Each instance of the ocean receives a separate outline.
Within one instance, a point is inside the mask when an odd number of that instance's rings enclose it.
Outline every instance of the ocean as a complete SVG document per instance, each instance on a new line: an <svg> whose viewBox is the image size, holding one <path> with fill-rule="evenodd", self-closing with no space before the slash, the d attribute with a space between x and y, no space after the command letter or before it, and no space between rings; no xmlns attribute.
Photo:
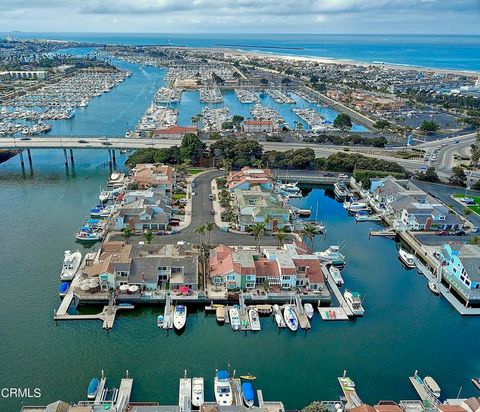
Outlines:
<svg viewBox="0 0 480 412"><path fill-rule="evenodd" d="M451 69L480 71L480 36L414 35L346 35L302 34L122 34L100 33L17 33L13 35L18 38L34 38L57 39L103 43L135 45L163 45L197 47L225 47L246 51L290 55L322 57L367 62L419 66L428 68Z"/></svg>

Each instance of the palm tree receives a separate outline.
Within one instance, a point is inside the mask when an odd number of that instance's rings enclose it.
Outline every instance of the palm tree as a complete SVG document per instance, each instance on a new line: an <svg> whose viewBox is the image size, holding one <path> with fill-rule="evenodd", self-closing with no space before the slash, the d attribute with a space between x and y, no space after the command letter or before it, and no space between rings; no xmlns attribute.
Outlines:
<svg viewBox="0 0 480 412"><path fill-rule="evenodd" d="M278 229L275 231L275 235L277 240L277 248L280 249L283 247L286 236L286 233L285 228L280 228L282 229Z"/></svg>
<svg viewBox="0 0 480 412"><path fill-rule="evenodd" d="M153 232L150 230L145 230L143 233L143 235L147 243L147 244L151 244L152 241L154 236Z"/></svg>
<svg viewBox="0 0 480 412"><path fill-rule="evenodd" d="M206 232L207 230L208 236L208 245L210 245L210 241L211 231L215 228L215 224L212 222L208 222L204 225Z"/></svg>
<svg viewBox="0 0 480 412"><path fill-rule="evenodd" d="M313 224L309 223L306 223L303 227L301 234L302 232L302 234L307 240L312 241L313 239L316 235L320 234L320 232L317 227Z"/></svg>
<svg viewBox="0 0 480 412"><path fill-rule="evenodd" d="M255 239L257 242L257 247L259 254L260 252L260 243L262 238L265 234L266 230L266 227L264 223L258 223L248 228L248 231L253 234Z"/></svg>
<svg viewBox="0 0 480 412"><path fill-rule="evenodd" d="M205 234L205 225L202 225L198 227L193 231L197 234L199 234L200 244L202 244L204 243L203 239Z"/></svg>
<svg viewBox="0 0 480 412"><path fill-rule="evenodd" d="M127 239L133 235L133 230L129 227L128 226L122 229L123 235L125 238L126 239Z"/></svg>

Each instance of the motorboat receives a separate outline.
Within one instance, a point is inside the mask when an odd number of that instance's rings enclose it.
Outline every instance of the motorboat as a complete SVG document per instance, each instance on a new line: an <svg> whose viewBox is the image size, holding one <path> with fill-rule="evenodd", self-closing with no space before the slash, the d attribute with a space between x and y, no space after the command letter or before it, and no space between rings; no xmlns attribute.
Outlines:
<svg viewBox="0 0 480 412"><path fill-rule="evenodd" d="M216 308L216 316L217 322L222 323L224 323L225 319L225 307L223 306L219 306L217 307Z"/></svg>
<svg viewBox="0 0 480 412"><path fill-rule="evenodd" d="M254 403L254 392L253 387L251 382L247 381L242 383L242 394L243 400L246 406L249 408L253 407Z"/></svg>
<svg viewBox="0 0 480 412"><path fill-rule="evenodd" d="M298 329L298 319L296 314L292 305L286 305L283 313L285 322L287 326L290 330L295 331Z"/></svg>
<svg viewBox="0 0 480 412"><path fill-rule="evenodd" d="M440 291L437 283L435 282L429 281L428 284L429 289L435 294L438 295L440 294Z"/></svg>
<svg viewBox="0 0 480 412"><path fill-rule="evenodd" d="M310 217L312 212L311 211L310 209L298 209L296 212L296 213L299 217L306 218Z"/></svg>
<svg viewBox="0 0 480 412"><path fill-rule="evenodd" d="M338 268L334 266L330 266L329 271L330 274L332 278L337 286L342 286L344 283L344 281Z"/></svg>
<svg viewBox="0 0 480 412"><path fill-rule="evenodd" d="M411 269L416 267L415 262L415 256L405 251L404 249L400 248L399 251L399 258L402 263L408 268Z"/></svg>
<svg viewBox="0 0 480 412"><path fill-rule="evenodd" d="M235 307L230 308L229 313L230 323L233 330L235 330L235 331L240 329L240 317L238 308L234 306Z"/></svg>
<svg viewBox="0 0 480 412"><path fill-rule="evenodd" d="M100 382L99 378L95 377L93 378L92 378L89 384L87 392L87 398L90 400L94 400L96 397L98 390Z"/></svg>
<svg viewBox="0 0 480 412"><path fill-rule="evenodd" d="M430 393L437 398L439 398L441 394L441 390L439 386L435 380L430 376L426 376L423 380L423 385L426 390Z"/></svg>
<svg viewBox="0 0 480 412"><path fill-rule="evenodd" d="M61 282L61 283L58 290L59 290L59 296L62 298L67 294L70 284L69 282Z"/></svg>
<svg viewBox="0 0 480 412"><path fill-rule="evenodd" d="M314 313L314 309L311 303L305 303L304 306L304 311L307 317L310 319L313 317Z"/></svg>
<svg viewBox="0 0 480 412"><path fill-rule="evenodd" d="M251 308L248 310L248 314L250 322L251 330L254 331L259 331L261 330L261 326L257 309L255 308Z"/></svg>
<svg viewBox="0 0 480 412"><path fill-rule="evenodd" d="M163 315L158 315L157 318L157 325L159 328L163 327L164 322L164 318Z"/></svg>
<svg viewBox="0 0 480 412"><path fill-rule="evenodd" d="M217 371L214 380L214 389L215 399L218 405L223 406L230 406L233 402L232 389L229 378L229 375L227 371Z"/></svg>
<svg viewBox="0 0 480 412"><path fill-rule="evenodd" d="M101 191L99 195L99 201L102 203L106 203L112 196L112 192L108 191Z"/></svg>
<svg viewBox="0 0 480 412"><path fill-rule="evenodd" d="M355 316L363 316L364 314L364 309L362 305L361 295L357 292L352 292L347 289L344 293L344 297L346 301L347 304Z"/></svg>
<svg viewBox="0 0 480 412"><path fill-rule="evenodd" d="M64 253L64 260L61 274L60 276L61 280L66 280L64 281L72 280L77 272L80 266L82 258L82 254L78 250L72 253L71 251L67 250Z"/></svg>
<svg viewBox="0 0 480 412"><path fill-rule="evenodd" d="M273 305L272 309L274 316L274 318L276 323L279 328L283 328L286 327L286 324L282 315L280 308L276 303L275 305Z"/></svg>
<svg viewBox="0 0 480 412"><path fill-rule="evenodd" d="M336 198L340 200L344 199L349 196L349 191L344 181L339 181L334 184L334 193Z"/></svg>
<svg viewBox="0 0 480 412"><path fill-rule="evenodd" d="M104 234L100 231L89 231L81 230L81 231L75 234L75 238L80 241L89 241L87 242L94 241L98 241L102 239Z"/></svg>
<svg viewBox="0 0 480 412"><path fill-rule="evenodd" d="M361 212L358 212L355 214L355 218L356 222L375 221L380 221L382 220L382 216L378 214L372 215L369 214L369 212L365 211Z"/></svg>
<svg viewBox="0 0 480 412"><path fill-rule="evenodd" d="M185 305L176 305L174 311L173 321L175 329L180 330L184 328L186 323L187 313L187 309Z"/></svg>
<svg viewBox="0 0 480 412"><path fill-rule="evenodd" d="M317 256L321 262L332 265L337 266L344 266L346 262L345 256L340 253L340 246L332 245L325 251L314 252L315 256Z"/></svg>
<svg viewBox="0 0 480 412"><path fill-rule="evenodd" d="M368 206L365 202L355 201L346 201L343 203L343 207L350 212L356 212L364 210L369 210Z"/></svg>
<svg viewBox="0 0 480 412"><path fill-rule="evenodd" d="M202 377L196 377L192 378L192 388L191 401L193 406L198 407L202 406L204 402L204 378Z"/></svg>

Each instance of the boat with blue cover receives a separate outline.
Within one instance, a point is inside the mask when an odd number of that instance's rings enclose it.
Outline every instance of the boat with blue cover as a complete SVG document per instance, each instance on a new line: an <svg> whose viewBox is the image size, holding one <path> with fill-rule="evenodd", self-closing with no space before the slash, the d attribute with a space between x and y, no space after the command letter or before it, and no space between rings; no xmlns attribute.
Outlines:
<svg viewBox="0 0 480 412"><path fill-rule="evenodd" d="M90 400L94 400L96 397L98 391L100 380L99 382L99 378L95 377L93 378L92 378L89 384L87 394L87 398Z"/></svg>
<svg viewBox="0 0 480 412"><path fill-rule="evenodd" d="M245 405L250 408L254 405L254 391L251 382L246 382L242 383L242 394Z"/></svg>
<svg viewBox="0 0 480 412"><path fill-rule="evenodd" d="M215 399L218 405L223 406L227 405L228 406L232 405L233 401L232 389L229 378L229 372L222 370L221 371L217 371L214 380L214 385Z"/></svg>
<svg viewBox="0 0 480 412"><path fill-rule="evenodd" d="M65 281L63 283L62 281L59 287L59 295L60 297L64 297L68 291L70 283Z"/></svg>

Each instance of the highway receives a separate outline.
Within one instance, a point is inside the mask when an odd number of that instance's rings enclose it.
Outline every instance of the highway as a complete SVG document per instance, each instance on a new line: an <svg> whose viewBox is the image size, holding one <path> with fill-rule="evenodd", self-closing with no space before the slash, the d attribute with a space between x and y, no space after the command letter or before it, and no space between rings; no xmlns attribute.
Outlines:
<svg viewBox="0 0 480 412"><path fill-rule="evenodd" d="M115 137L83 137L79 136L73 137L49 137L42 137L16 138L10 137L0 138L0 149L11 149L15 150L24 149L112 149L119 150L152 148L159 149L181 144L181 140L177 139L138 139ZM342 146L333 146L303 143L267 142L259 142L265 150L288 151L286 150L309 148L313 149L317 157L325 157L343 150ZM360 152L365 156L370 157L397 162L408 170L413 172L425 163L420 160L393 158L385 151L385 155ZM207 146L211 143L207 141Z"/></svg>

